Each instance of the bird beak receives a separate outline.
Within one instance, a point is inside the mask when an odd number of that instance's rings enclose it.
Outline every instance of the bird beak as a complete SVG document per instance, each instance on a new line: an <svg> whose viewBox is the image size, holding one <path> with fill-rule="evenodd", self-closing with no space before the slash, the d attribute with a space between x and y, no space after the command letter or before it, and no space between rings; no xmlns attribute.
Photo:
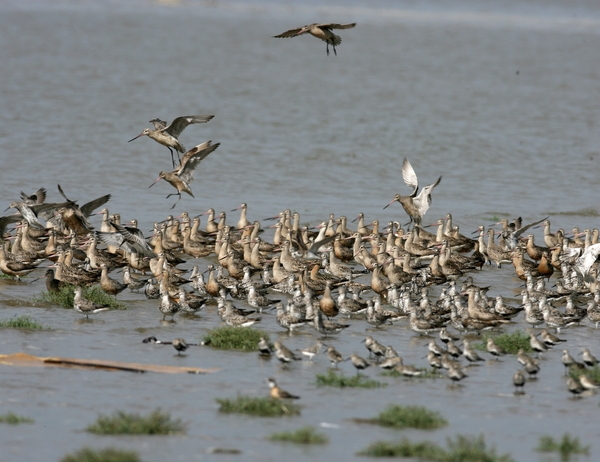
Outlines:
<svg viewBox="0 0 600 462"><path fill-rule="evenodd" d="M390 206L390 205L396 201L395 199L393 200L384 207L383 209L385 209Z"/></svg>
<svg viewBox="0 0 600 462"><path fill-rule="evenodd" d="M154 181L149 187L150 188L154 185L159 181L160 181L161 177L158 177L160 178L156 178L158 179Z"/></svg>
<svg viewBox="0 0 600 462"><path fill-rule="evenodd" d="M128 141L129 142L130 142L144 135L143 131L142 133L141 133L135 137Z"/></svg>

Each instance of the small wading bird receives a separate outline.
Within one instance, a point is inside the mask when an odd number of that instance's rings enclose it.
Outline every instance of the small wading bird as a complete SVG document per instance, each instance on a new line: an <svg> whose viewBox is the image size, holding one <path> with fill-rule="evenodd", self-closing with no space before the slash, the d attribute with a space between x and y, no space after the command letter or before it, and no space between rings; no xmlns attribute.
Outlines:
<svg viewBox="0 0 600 462"><path fill-rule="evenodd" d="M270 388L270 397L274 399L280 399L278 400L287 399L299 399L300 397L292 394L280 388L277 384L275 378L267 378L267 382Z"/></svg>
<svg viewBox="0 0 600 462"><path fill-rule="evenodd" d="M174 170L169 172L160 171L158 179L148 187L151 187L163 178L166 181L176 188L178 192L170 194L165 198L168 198L173 195L180 196L170 209L173 209L181 198L181 192L185 192L194 197L189 184L193 179L193 173L201 161L212 152L217 149L220 143L212 145L210 140L193 148L189 151L185 153L178 167Z"/></svg>
<svg viewBox="0 0 600 462"><path fill-rule="evenodd" d="M430 207L431 201L431 193L436 186L441 182L442 176L433 184L425 186L417 196L417 193L419 189L418 180L415 172L408 159L404 158L403 162L402 173L403 179L407 186L413 187L412 193L406 197L399 194L395 195L393 200L384 207L384 209L396 201L400 203L410 218L410 222L420 225L422 218Z"/></svg>
<svg viewBox="0 0 600 462"><path fill-rule="evenodd" d="M177 151L179 159L179 153L183 153L187 151L179 141L178 138L182 131L190 124L205 123L212 119L214 115L193 115L191 116L181 116L174 119L170 124L157 118L150 120L155 126L154 130L147 128L143 130L140 134L128 141L130 142L145 135L168 148L171 154L172 158L173 167L175 167L173 152L173 148Z"/></svg>
<svg viewBox="0 0 600 462"><path fill-rule="evenodd" d="M329 45L332 45L334 53L337 56L336 47L340 45L342 41L340 37L332 32L332 29L347 29L356 27L356 23L344 24L331 23L325 24L320 24L314 23L312 24L289 30L281 34L274 36L274 38L285 38L294 37L308 33L326 42L327 46L327 54L329 57Z"/></svg>

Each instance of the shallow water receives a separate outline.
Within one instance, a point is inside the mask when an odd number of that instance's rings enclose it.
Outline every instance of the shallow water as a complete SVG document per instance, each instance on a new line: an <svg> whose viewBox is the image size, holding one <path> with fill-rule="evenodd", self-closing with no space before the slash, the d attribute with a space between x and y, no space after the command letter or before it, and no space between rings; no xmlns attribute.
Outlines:
<svg viewBox="0 0 600 462"><path fill-rule="evenodd" d="M600 90L599 38L600 10L594 2L576 2L567 9L558 2L518 2L484 6L475 1L444 5L433 2L379 2L368 8L351 2L322 7L314 3L190 2L168 5L146 2L4 2L0 23L0 153L3 168L0 196L7 206L23 190L30 193L45 185L51 202L61 200L54 185L59 182L69 197L81 203L110 192L109 209L126 220L137 218L145 231L170 213L172 187L162 182L148 190L159 171L171 167L168 151L145 137L128 144L155 116L169 120L186 113L216 114L209 124L187 127L180 140L189 148L210 138L222 146L201 164L192 187L196 198L184 197L174 211L196 215L212 207L219 212L248 202L250 220L266 218L288 207L301 213L303 223L317 224L331 213L353 217L362 210L368 220L407 221L398 203L382 210L396 192L407 194L400 172L402 157L409 157L423 185L443 176L425 221L434 221L450 211L464 234L500 218L522 216L525 223L550 215L553 229L598 227L597 177L600 134L596 97ZM217 352L207 348L192 349L180 359L171 348L141 344L144 337L197 339L220 322L212 307L193 320L177 316L175 324L161 324L156 302L135 294L122 294L129 310L100 313L87 323L69 309L32 307L31 299L43 290L43 280L26 284L0 280L0 317L28 314L52 329L44 332L1 331L0 353L23 351L37 355L108 359L221 368L217 374L181 376L2 367L0 413L12 410L35 419L36 424L2 428L0 460L55 460L85 445L136 448L144 460L298 460L351 458L372 441L403 436L443 443L448 435L485 433L486 441L519 460L541 459L534 449L541 434L575 434L598 455L597 398L569 400L557 347L543 358L539 381L526 385L526 396L512 397L511 377L519 365L513 357L472 368L462 388L450 389L446 380L410 381L380 377L390 385L380 390L338 390L315 387L314 376L330 367L324 356L286 368L251 354ZM187 435L161 438L94 437L82 431L99 413L117 410L148 412L159 406L189 423ZM302 396L302 416L288 419L263 419L219 415L215 398L242 394L265 395L267 376L275 376L282 387ZM347 419L374 416L391 402L423 404L442 413L451 425L435 432L397 431L355 424ZM338 56L326 56L324 44L311 37L275 41L271 35L312 21L359 22L355 29L342 32ZM320 429L331 439L325 447L299 448L265 441L273 431L325 422L340 426ZM428 339L415 336L404 323L373 334L385 345L392 344L408 363L422 365ZM474 276L479 284L492 286L490 295L512 296L519 285L511 268L487 268ZM339 352L364 354L365 323L358 321L334 341ZM289 339L267 313L260 327L293 349L312 344L316 334L308 328ZM598 349L596 329L581 327L564 332L572 353L584 346ZM241 449L242 456L208 455L206 449L214 446ZM339 367L349 375L355 372L346 362ZM237 222L237 212L229 212L229 223Z"/></svg>

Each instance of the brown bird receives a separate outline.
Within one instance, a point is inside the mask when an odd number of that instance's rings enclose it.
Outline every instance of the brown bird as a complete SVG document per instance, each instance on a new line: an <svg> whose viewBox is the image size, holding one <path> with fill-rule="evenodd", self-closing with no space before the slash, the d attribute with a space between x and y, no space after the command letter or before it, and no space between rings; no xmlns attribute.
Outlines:
<svg viewBox="0 0 600 462"><path fill-rule="evenodd" d="M402 175L406 185L413 188L413 192L407 196L395 195L393 200L384 207L384 209L396 201L400 203L410 218L410 222L420 225L422 218L429 208L431 203L431 191L441 182L442 176L433 184L428 185L422 189L420 193L417 195L419 188L416 174L408 159L404 158L402 170Z"/></svg>
<svg viewBox="0 0 600 462"><path fill-rule="evenodd" d="M340 45L342 41L340 37L332 32L331 29L347 29L356 27L356 23L344 24L331 23L321 24L314 23L312 24L289 30L281 34L274 36L274 38L285 38L294 37L308 33L315 37L325 41L327 45L326 53L329 57L329 45L332 45L334 53L337 56L336 47Z"/></svg>
<svg viewBox="0 0 600 462"><path fill-rule="evenodd" d="M176 188L178 192L170 194L166 197L168 198L173 195L177 195L180 197L171 208L174 208L177 203L181 198L181 192L185 192L194 197L189 184L193 179L193 173L201 161L212 152L217 149L220 143L212 145L210 140L193 148L184 154L178 167L174 170L170 172L161 171L156 181L148 187L151 187L163 178L166 181Z"/></svg>
<svg viewBox="0 0 600 462"><path fill-rule="evenodd" d="M190 124L205 123L212 119L214 115L193 115L191 116L181 116L174 119L170 124L157 118L150 120L155 126L154 130L148 128L144 129L141 133L129 141L130 142L140 137L145 135L168 148L172 157L173 167L175 167L173 153L173 149L177 150L178 155L187 151L179 141L178 138L182 131Z"/></svg>
<svg viewBox="0 0 600 462"><path fill-rule="evenodd" d="M268 378L267 381L270 388L270 397L276 399L299 399L300 397L292 394L280 388L277 384L275 378Z"/></svg>
<svg viewBox="0 0 600 462"><path fill-rule="evenodd" d="M327 281L325 290L323 296L319 301L319 305L322 312L324 314L329 318L337 316L339 312L339 309L335 300L331 296L330 283L331 282Z"/></svg>

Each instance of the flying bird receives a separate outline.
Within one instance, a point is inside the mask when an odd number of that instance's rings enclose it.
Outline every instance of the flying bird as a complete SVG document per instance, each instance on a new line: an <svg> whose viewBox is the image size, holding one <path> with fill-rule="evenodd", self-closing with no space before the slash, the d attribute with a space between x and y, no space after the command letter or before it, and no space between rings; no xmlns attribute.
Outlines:
<svg viewBox="0 0 600 462"><path fill-rule="evenodd" d="M140 137L145 135L168 148L172 157L173 168L175 166L173 154L173 149L177 151L180 162L179 153L187 152L185 148L179 141L178 138L182 131L190 124L202 123L206 123L214 117L213 115L194 115L190 116L181 116L174 119L170 124L157 118L148 121L155 126L154 130L146 128L137 136L128 141L128 143Z"/></svg>
<svg viewBox="0 0 600 462"><path fill-rule="evenodd" d="M326 42L327 46L327 54L329 57L329 45L332 45L334 53L337 56L336 47L340 45L342 40L339 36L333 33L331 29L348 29L356 27L356 23L344 24L331 23L321 24L314 23L312 24L289 30L281 34L274 36L274 38L285 38L294 37L308 33Z"/></svg>
<svg viewBox="0 0 600 462"><path fill-rule="evenodd" d="M418 195L419 187L418 180L414 170L408 159L404 158L403 162L402 173L403 179L406 185L413 188L412 194L405 196L398 194L395 195L393 200L384 207L384 209L396 201L400 203L412 221L420 226L422 218L430 207L431 201L431 193L436 186L441 182L442 177L441 175L435 183L425 186Z"/></svg>
<svg viewBox="0 0 600 462"><path fill-rule="evenodd" d="M173 193L166 196L168 198L173 195L177 195L180 197L171 208L174 208L181 198L181 193L185 192L194 198L194 196L189 185L193 179L193 173L201 161L212 152L217 149L220 143L212 145L210 140L193 148L184 154L178 167L174 170L170 172L160 171L158 179L148 187L151 187L159 181L163 179L177 189L178 193Z"/></svg>

